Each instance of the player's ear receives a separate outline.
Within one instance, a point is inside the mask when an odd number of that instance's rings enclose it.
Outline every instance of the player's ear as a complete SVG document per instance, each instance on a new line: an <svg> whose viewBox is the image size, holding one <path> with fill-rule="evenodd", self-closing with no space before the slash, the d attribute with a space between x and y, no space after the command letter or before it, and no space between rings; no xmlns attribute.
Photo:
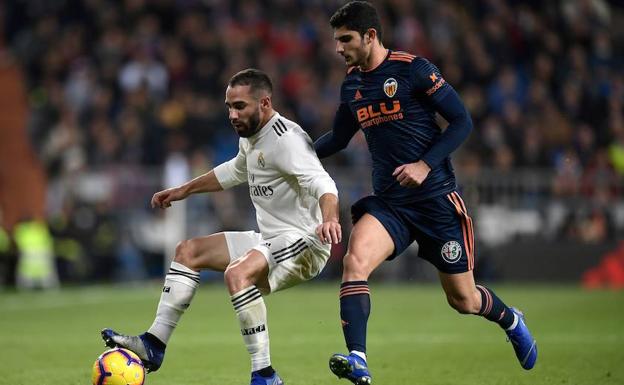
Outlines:
<svg viewBox="0 0 624 385"><path fill-rule="evenodd" d="M266 109L270 109L271 107L271 99L270 95L264 95L260 100L260 104L262 108Z"/></svg>
<svg viewBox="0 0 624 385"><path fill-rule="evenodd" d="M377 32L376 31L374 28L369 28L365 34L366 43L371 43L376 37Z"/></svg>

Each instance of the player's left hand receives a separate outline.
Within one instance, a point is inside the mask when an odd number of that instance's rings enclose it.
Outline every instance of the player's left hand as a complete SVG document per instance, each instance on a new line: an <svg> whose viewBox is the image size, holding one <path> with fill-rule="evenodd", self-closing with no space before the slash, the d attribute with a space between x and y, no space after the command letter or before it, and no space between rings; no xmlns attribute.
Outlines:
<svg viewBox="0 0 624 385"><path fill-rule="evenodd" d="M424 161L420 160L420 161L399 166L394 171L392 175L395 176L400 185L406 187L418 187L423 183L431 169Z"/></svg>
<svg viewBox="0 0 624 385"><path fill-rule="evenodd" d="M342 236L341 226L339 222L331 220L333 221L327 221L319 225L316 229L316 233L319 238L323 244L337 244L341 242Z"/></svg>

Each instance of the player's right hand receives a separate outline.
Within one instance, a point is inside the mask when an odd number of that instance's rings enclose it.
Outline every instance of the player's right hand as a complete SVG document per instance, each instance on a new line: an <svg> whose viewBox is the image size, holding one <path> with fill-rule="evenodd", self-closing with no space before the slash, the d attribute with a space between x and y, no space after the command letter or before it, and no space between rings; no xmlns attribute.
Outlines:
<svg viewBox="0 0 624 385"><path fill-rule="evenodd" d="M152 208L158 207L162 209L166 208L171 207L171 202L181 200L186 198L186 195L181 188L175 187L158 192L154 194L151 200L151 204Z"/></svg>
<svg viewBox="0 0 624 385"><path fill-rule="evenodd" d="M316 233L319 238L323 244L337 244L341 242L342 238L342 232L340 223L336 220L330 220L318 225L316 229Z"/></svg>

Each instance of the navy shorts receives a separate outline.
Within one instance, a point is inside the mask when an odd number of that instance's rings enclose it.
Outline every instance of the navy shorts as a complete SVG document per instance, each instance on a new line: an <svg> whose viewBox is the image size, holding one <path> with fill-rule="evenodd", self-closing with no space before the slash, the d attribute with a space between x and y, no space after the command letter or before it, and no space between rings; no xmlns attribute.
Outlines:
<svg viewBox="0 0 624 385"><path fill-rule="evenodd" d="M415 240L419 246L419 257L431 262L440 271L446 273L461 273L472 270L474 266L474 237L472 219L468 216L466 207L460 195L456 191L452 193L404 205L393 205L376 196L369 196L361 199L351 207L352 217L354 225L366 212L380 221L393 239L395 248L387 260L392 260L406 249Z"/></svg>

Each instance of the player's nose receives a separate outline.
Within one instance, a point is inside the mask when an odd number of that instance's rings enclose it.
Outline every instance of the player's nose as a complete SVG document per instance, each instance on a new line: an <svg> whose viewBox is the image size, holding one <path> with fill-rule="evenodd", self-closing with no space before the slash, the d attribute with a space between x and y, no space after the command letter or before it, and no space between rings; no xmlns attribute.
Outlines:
<svg viewBox="0 0 624 385"><path fill-rule="evenodd" d="M335 49L338 54L343 54L344 52L344 45L343 43L338 41L337 43L336 41L336 45Z"/></svg>

